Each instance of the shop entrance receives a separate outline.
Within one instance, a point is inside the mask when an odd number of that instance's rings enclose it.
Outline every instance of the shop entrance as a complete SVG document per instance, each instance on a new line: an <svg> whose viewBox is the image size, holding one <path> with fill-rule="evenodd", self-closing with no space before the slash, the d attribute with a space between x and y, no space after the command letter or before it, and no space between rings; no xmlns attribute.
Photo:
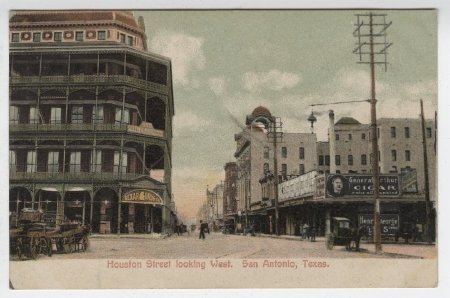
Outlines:
<svg viewBox="0 0 450 298"><path fill-rule="evenodd" d="M64 214L67 221L74 222L82 224L89 224L90 222L89 218L90 212L90 196L88 192L84 190L75 190L66 192L65 197L65 207Z"/></svg>
<svg viewBox="0 0 450 298"><path fill-rule="evenodd" d="M118 229L118 197L115 191L111 189L107 188L103 188L96 193L94 197L93 206L93 213L92 220L91 224L92 232L97 233L117 233Z"/></svg>

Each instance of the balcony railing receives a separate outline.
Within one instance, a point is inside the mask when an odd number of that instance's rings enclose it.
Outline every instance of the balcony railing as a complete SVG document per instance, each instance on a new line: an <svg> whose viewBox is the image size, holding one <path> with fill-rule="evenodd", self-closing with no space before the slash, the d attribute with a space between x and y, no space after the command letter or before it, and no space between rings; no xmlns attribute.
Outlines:
<svg viewBox="0 0 450 298"><path fill-rule="evenodd" d="M77 173L68 172L64 173L60 172L29 172L17 171L10 167L9 175L11 180L25 180L44 181L48 180L69 181L85 181L89 180L100 181L128 180L133 180L145 174L131 173L104 172L75 172Z"/></svg>
<svg viewBox="0 0 450 298"><path fill-rule="evenodd" d="M105 75L102 74L98 75L82 75L60 76L26 76L10 77L10 85L33 84L106 84L115 85L124 83L135 87L145 89L149 89L164 94L168 94L168 88L167 86L124 75Z"/></svg>
<svg viewBox="0 0 450 298"><path fill-rule="evenodd" d="M22 132L33 131L48 132L71 131L90 131L90 132L95 130L105 132L127 132L127 131L143 135L158 136L163 137L163 131L157 131L151 135L148 131L135 129L137 127L126 124L119 124L115 123L107 124L102 123L100 124L95 124L89 123L87 124L10 124L9 128L11 132ZM129 129L130 126L134 129Z"/></svg>

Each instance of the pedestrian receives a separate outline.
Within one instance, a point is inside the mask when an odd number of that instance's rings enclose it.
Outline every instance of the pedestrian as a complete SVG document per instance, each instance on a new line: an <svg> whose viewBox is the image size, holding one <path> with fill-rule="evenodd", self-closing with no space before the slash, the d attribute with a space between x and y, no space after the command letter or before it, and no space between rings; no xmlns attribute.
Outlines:
<svg viewBox="0 0 450 298"><path fill-rule="evenodd" d="M305 222L303 226L303 237L301 238L305 239L307 238L309 239L308 229L309 231L309 225Z"/></svg>
<svg viewBox="0 0 450 298"><path fill-rule="evenodd" d="M313 226L311 227L310 228L310 241L313 242L315 241L316 233L315 227Z"/></svg>
<svg viewBox="0 0 450 298"><path fill-rule="evenodd" d="M208 229L207 223L203 223L201 219L200 221L200 228L199 239L203 239L204 241L205 237L205 231L210 229Z"/></svg>

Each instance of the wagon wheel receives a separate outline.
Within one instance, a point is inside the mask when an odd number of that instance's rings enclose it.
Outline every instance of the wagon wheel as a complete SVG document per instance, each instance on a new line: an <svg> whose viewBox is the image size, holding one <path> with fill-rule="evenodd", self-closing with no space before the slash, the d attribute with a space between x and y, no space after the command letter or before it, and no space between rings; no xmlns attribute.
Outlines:
<svg viewBox="0 0 450 298"><path fill-rule="evenodd" d="M84 235L81 240L81 249L82 251L86 251L88 249L89 245L89 240L87 235Z"/></svg>
<svg viewBox="0 0 450 298"><path fill-rule="evenodd" d="M30 239L29 250L29 257L32 259L36 259L37 255L40 251L40 246L39 239L32 238Z"/></svg>
<svg viewBox="0 0 450 298"><path fill-rule="evenodd" d="M329 235L328 235L326 243L326 246L328 250L332 250L334 245L334 236L335 235L331 234Z"/></svg>
<svg viewBox="0 0 450 298"><path fill-rule="evenodd" d="M17 239L16 248L16 252L19 259L22 259L23 249L23 243L21 238L19 238Z"/></svg>
<svg viewBox="0 0 450 298"><path fill-rule="evenodd" d="M38 253L43 254L49 256L53 255L52 254L51 240L49 239L44 238L46 237L41 237L40 242L40 252Z"/></svg>

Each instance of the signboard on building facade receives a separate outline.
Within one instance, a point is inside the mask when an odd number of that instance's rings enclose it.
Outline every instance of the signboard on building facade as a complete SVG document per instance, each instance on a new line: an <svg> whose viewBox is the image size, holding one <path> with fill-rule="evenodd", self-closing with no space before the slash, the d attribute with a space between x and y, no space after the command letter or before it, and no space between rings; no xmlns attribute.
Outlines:
<svg viewBox="0 0 450 298"><path fill-rule="evenodd" d="M295 198L307 196L312 196L315 190L314 185L314 180L317 174L316 170L307 173L290 180L285 181L279 184L278 190L279 194L278 200L282 201Z"/></svg>
<svg viewBox="0 0 450 298"><path fill-rule="evenodd" d="M395 214L382 214L380 219L381 223L381 233L382 237L395 237L398 232L399 228L399 215ZM359 214L358 219L359 227L365 227L368 233L368 236L373 236L374 218L373 214Z"/></svg>
<svg viewBox="0 0 450 298"><path fill-rule="evenodd" d="M332 174L326 176L326 196L329 197L360 196L373 196L373 183L372 181L373 177L369 175L348 175ZM380 175L380 196L400 196L400 181L398 176L394 175Z"/></svg>
<svg viewBox="0 0 450 298"><path fill-rule="evenodd" d="M145 204L162 205L163 201L161 197L156 193L152 191L148 190L134 190L124 194L122 198L122 203L130 203Z"/></svg>
<svg viewBox="0 0 450 298"><path fill-rule="evenodd" d="M317 175L315 179L315 186L314 199L321 199L325 198L325 175Z"/></svg>

